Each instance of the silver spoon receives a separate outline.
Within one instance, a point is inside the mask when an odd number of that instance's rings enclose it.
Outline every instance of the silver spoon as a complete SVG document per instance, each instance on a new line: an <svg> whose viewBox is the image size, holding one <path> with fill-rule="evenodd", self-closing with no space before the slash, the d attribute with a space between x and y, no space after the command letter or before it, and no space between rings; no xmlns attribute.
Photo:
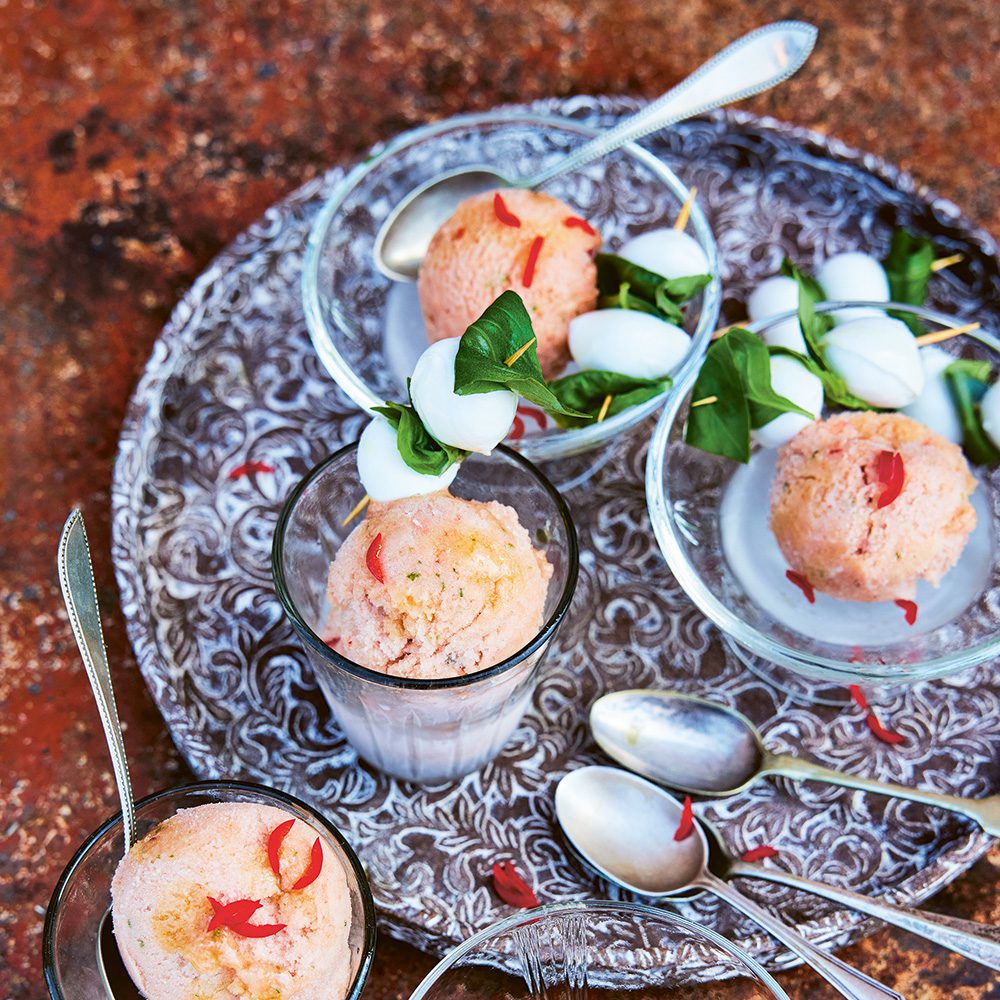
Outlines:
<svg viewBox="0 0 1000 1000"><path fill-rule="evenodd" d="M611 129L593 138L575 151L532 176L512 179L488 165L472 165L432 178L409 193L386 218L377 234L373 250L377 269L393 280L414 281L433 234L465 198L494 188L512 186L532 189L666 126L767 90L796 73L811 52L817 37L817 28L804 22L788 21L768 25L749 33L727 47L669 91Z"/></svg>
<svg viewBox="0 0 1000 1000"><path fill-rule="evenodd" d="M682 816L682 806L660 787L640 777L617 768L590 766L571 772L557 786L555 798L556 817L567 839L583 860L610 881L630 891L658 899L667 899L698 890L709 891L749 917L814 969L842 995L853 1000L902 999L899 994L834 957L819 950L798 933L708 870L708 844L697 819L690 835L679 841L672 839Z"/></svg>
<svg viewBox="0 0 1000 1000"><path fill-rule="evenodd" d="M115 701L104 639L88 542L81 511L73 510L66 522L59 544L57 562L59 579L70 622L92 687L111 756L113 769L122 807L124 845L126 855L137 838L135 808L123 739ZM128 975L113 935L110 907L102 917L96 942L97 962L105 989L110 1000L142 1000L142 996Z"/></svg>
<svg viewBox="0 0 1000 1000"><path fill-rule="evenodd" d="M611 693L597 700L591 708L590 724L596 742L610 757L637 773L669 787L701 795L723 797L741 792L765 775L778 775L799 780L814 780L939 807L959 813L976 821L988 835L1000 836L1000 795L974 799L897 785L840 772L790 755L772 753L765 748L760 732L745 716L716 703L685 694L641 689Z"/></svg>

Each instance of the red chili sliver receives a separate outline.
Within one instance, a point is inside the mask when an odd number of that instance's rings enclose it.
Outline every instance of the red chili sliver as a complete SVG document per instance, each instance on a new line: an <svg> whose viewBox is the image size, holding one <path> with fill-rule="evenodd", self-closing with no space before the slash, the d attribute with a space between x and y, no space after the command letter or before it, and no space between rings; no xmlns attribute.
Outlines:
<svg viewBox="0 0 1000 1000"><path fill-rule="evenodd" d="M521 877L511 861L507 861L492 864L492 875L493 889L500 898L509 905L514 907L528 909L540 906L539 902L533 891Z"/></svg>
<svg viewBox="0 0 1000 1000"><path fill-rule="evenodd" d="M874 713L870 712L867 717L867 724L872 733L881 741L890 745L898 745L906 742L905 737L900 734L886 728L882 724Z"/></svg>
<svg viewBox="0 0 1000 1000"><path fill-rule="evenodd" d="M532 283L537 262L544 240L544 236L536 236L532 242L528 254L522 278L522 284L524 288L529 288Z"/></svg>
<svg viewBox="0 0 1000 1000"><path fill-rule="evenodd" d="M232 469L228 474L228 479L234 480L250 474L271 473L275 472L275 468L261 461L255 460L247 462Z"/></svg>
<svg viewBox="0 0 1000 1000"><path fill-rule="evenodd" d="M859 708L866 712L870 710L866 697L860 687L857 684L848 686L851 694L852 698Z"/></svg>
<svg viewBox="0 0 1000 1000"><path fill-rule="evenodd" d="M285 838L295 822L294 818L281 823L270 832L268 839L267 848L269 863L272 871L276 876L280 874L280 850Z"/></svg>
<svg viewBox="0 0 1000 1000"><path fill-rule="evenodd" d="M793 584L801 590L807 601L811 604L815 603L815 592L811 583L801 574L789 569L785 574L787 579Z"/></svg>
<svg viewBox="0 0 1000 1000"><path fill-rule="evenodd" d="M366 564L373 577L380 583L384 584L384 577L383 568L381 562L381 554L383 542L383 537L381 533L378 533L370 544L366 554Z"/></svg>
<svg viewBox="0 0 1000 1000"><path fill-rule="evenodd" d="M893 602L903 610L905 619L908 625L913 625L917 622L918 606L916 602L909 600L897 600Z"/></svg>
<svg viewBox="0 0 1000 1000"><path fill-rule="evenodd" d="M246 923L249 919L261 906L261 902L249 899L236 900L227 904L222 904L219 900L208 897L214 911L213 915L207 927L207 931L212 931L219 927L231 927Z"/></svg>
<svg viewBox="0 0 1000 1000"><path fill-rule="evenodd" d="M694 828L694 820L692 802L690 796L686 796L683 803L681 819L679 824L673 836L674 841L681 841L690 836Z"/></svg>
<svg viewBox="0 0 1000 1000"><path fill-rule="evenodd" d="M272 936L286 928L287 924L268 924L256 925L244 923L230 928L237 935L248 938L264 938Z"/></svg>
<svg viewBox="0 0 1000 1000"><path fill-rule="evenodd" d="M570 217L564 220L564 225L568 228L578 228L590 235L596 235L596 230L584 219L577 217Z"/></svg>
<svg viewBox="0 0 1000 1000"><path fill-rule="evenodd" d="M497 218L502 224L516 228L521 228L521 220L509 210L500 193L496 192L493 201L494 212Z"/></svg>
<svg viewBox="0 0 1000 1000"><path fill-rule="evenodd" d="M881 509L891 504L899 496L904 483L905 473L902 455L897 451L882 450L877 457L877 474L883 489L876 503L877 509Z"/></svg>
<svg viewBox="0 0 1000 1000"><path fill-rule="evenodd" d="M322 871L323 863L323 852L320 838L317 837L312 846L310 861L304 873L291 887L290 891L295 891L303 889L312 884L318 877Z"/></svg>
<svg viewBox="0 0 1000 1000"><path fill-rule="evenodd" d="M748 862L753 862L776 856L779 852L775 848L770 845L762 845L746 851L741 857L741 860Z"/></svg>

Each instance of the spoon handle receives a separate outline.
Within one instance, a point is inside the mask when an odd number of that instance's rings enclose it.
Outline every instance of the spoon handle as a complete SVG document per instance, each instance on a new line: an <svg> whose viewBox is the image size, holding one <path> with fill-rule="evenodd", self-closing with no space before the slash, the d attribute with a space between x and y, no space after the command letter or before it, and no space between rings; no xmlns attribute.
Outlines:
<svg viewBox="0 0 1000 1000"><path fill-rule="evenodd" d="M697 884L728 902L758 924L810 966L842 995L850 1000L905 1000L900 994L853 968L835 956L826 953L815 947L796 931L746 897L735 888L707 871L698 879Z"/></svg>
<svg viewBox="0 0 1000 1000"><path fill-rule="evenodd" d="M134 804L123 739L115 701L101 622L90 552L81 511L74 509L67 520L60 540L57 561L59 578L68 615L93 691L109 748L123 812L125 849L126 854L136 839L136 824Z"/></svg>
<svg viewBox="0 0 1000 1000"><path fill-rule="evenodd" d="M759 772L779 775L799 780L813 780L934 806L962 814L978 823L985 832L992 836L1000 836L1000 796L994 795L979 800L874 780L835 770L789 755L766 755Z"/></svg>
<svg viewBox="0 0 1000 1000"><path fill-rule="evenodd" d="M637 113L540 173L520 181L518 186L535 188L556 177L602 157L627 142L637 140L669 125L769 89L794 74L806 60L816 42L817 28L804 22L786 21L771 24L751 32L722 50L679 84Z"/></svg>
<svg viewBox="0 0 1000 1000"><path fill-rule="evenodd" d="M778 868L734 860L727 873L732 876L757 878L785 885L838 902L853 910L867 914L904 929L994 970L1000 970L1000 928L967 920L907 907L807 878L800 877Z"/></svg>

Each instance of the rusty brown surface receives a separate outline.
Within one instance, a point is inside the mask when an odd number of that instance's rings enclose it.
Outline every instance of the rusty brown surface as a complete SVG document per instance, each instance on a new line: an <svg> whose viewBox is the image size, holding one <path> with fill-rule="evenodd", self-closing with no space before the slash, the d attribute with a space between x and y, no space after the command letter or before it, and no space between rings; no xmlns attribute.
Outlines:
<svg viewBox="0 0 1000 1000"><path fill-rule="evenodd" d="M80 503L87 513L135 784L140 795L183 779L186 774L138 675L124 635L108 553L108 491L118 429L131 388L172 305L216 252L274 201L319 171L412 124L501 102L588 91L654 96L735 35L768 20L802 15L821 27L821 43L804 73L775 92L746 103L750 109L817 128L892 160L960 204L976 222L1000 232L1000 123L993 104L1000 89L1000 20L993 5L980 0L787 2L564 0L532 5L503 0L373 0L369 2L136 0L0 0L0 781L0 997L22 1000L43 995L40 967L41 914L58 873L84 835L116 807L103 737L61 604L53 566L57 535L69 507ZM913 1000L974 1000L1000 996L993 974L897 931L882 931L843 955ZM1000 919L995 885L1000 853L996 851L932 903L939 910L996 924ZM406 996L432 960L384 939L366 995L374 1000ZM780 977L795 1000L833 995L808 971Z"/></svg>

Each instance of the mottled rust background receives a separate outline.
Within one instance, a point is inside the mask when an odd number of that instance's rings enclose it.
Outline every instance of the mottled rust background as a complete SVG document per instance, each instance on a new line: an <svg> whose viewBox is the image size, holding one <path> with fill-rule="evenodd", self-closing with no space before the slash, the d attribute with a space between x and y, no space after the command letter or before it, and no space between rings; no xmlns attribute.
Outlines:
<svg viewBox="0 0 1000 1000"><path fill-rule="evenodd" d="M502 102L588 91L655 96L738 33L777 17L806 17L820 27L819 47L799 77L746 106L831 133L896 162L959 203L974 220L1000 233L1000 126L994 104L1000 88L1000 12L991 0L825 0L808 4L688 0L682 3L617 0L553 0L535 5L461 0L98 2L0 0L0 818L0 998L34 998L43 995L39 955L43 909L58 873L82 838L117 806L106 751L60 599L53 566L57 535L69 507L80 503L88 518L136 790L140 795L183 779L185 772L140 679L124 637L108 552L108 490L118 428L129 393L174 302L217 251L275 200L332 163L356 157L374 142L419 122ZM914 1000L977 1000L1000 997L992 973L890 929L847 951L844 957ZM996 851L932 903L936 909L996 924L1000 913L995 887L1000 851ZM383 940L367 995L372 1000L405 996L433 962L409 948ZM788 993L803 1000L833 995L808 971L781 976Z"/></svg>

